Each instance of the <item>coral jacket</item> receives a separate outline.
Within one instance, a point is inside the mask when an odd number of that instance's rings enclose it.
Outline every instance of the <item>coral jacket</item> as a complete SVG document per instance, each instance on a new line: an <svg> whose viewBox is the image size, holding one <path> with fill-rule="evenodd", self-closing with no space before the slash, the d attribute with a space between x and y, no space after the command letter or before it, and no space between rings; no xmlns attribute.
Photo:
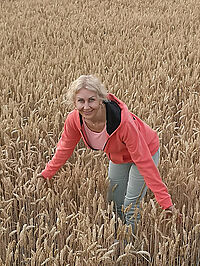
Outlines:
<svg viewBox="0 0 200 266"><path fill-rule="evenodd" d="M164 210L172 205L171 198L165 185L162 181L158 170L153 161L152 156L159 150L159 139L157 133L135 115L129 111L126 105L112 94L108 94L108 101L104 102L106 109L106 129L109 137L103 149L109 159L113 162L117 164L132 162L135 163L139 171L144 178L147 185L154 194L157 201ZM87 140L83 125L82 117L76 109L71 112L68 115L64 125L64 130L57 146L56 152L51 161L50 160L41 174L46 178L51 178L70 157L81 137L87 147L91 148L88 143Z"/></svg>

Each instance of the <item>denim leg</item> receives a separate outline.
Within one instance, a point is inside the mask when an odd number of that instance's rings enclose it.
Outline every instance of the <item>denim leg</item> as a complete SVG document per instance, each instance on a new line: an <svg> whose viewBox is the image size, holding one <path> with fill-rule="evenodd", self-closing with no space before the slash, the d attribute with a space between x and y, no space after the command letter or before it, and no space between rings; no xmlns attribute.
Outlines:
<svg viewBox="0 0 200 266"><path fill-rule="evenodd" d="M132 226L133 232L134 230L134 224L135 222L133 216L134 218L134 212L136 207L140 208L139 207L140 203L142 199L145 195L147 191L147 187L146 185L143 177L139 172L135 164L133 162L132 164L129 172L129 176L127 185L127 189L124 201L124 208L128 207L131 203L131 207L127 213L125 213L126 224L131 224ZM156 166L158 166L160 151L159 149L152 158ZM137 222L140 218L140 214L138 214L137 218Z"/></svg>
<svg viewBox="0 0 200 266"><path fill-rule="evenodd" d="M115 203L115 207L117 210L117 214L121 217L119 218L123 219L122 206L124 203L124 199L126 194L127 186L129 175L129 171L132 164L131 163L121 164L116 164L110 161L109 164L108 176L110 181L108 189L108 201L112 201Z"/></svg>

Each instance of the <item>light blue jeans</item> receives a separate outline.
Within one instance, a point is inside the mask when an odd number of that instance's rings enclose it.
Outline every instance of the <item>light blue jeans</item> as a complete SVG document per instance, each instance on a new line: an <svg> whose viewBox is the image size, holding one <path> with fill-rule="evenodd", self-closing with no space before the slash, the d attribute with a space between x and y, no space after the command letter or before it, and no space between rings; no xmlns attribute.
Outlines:
<svg viewBox="0 0 200 266"><path fill-rule="evenodd" d="M135 222L134 218L134 212L136 207L139 208L141 200L145 195L147 191L147 187L144 180L143 176L139 172L135 164L134 163L116 164L111 161L110 160L109 165L108 176L110 181L108 191L108 201L112 201L115 203L115 207L120 218L125 221L127 225L131 224L134 233L134 226ZM160 154L160 148L152 157L153 160L156 166L158 166ZM122 211L122 207L127 208L131 204L129 211L124 214ZM140 214L137 215L137 222L140 218Z"/></svg>

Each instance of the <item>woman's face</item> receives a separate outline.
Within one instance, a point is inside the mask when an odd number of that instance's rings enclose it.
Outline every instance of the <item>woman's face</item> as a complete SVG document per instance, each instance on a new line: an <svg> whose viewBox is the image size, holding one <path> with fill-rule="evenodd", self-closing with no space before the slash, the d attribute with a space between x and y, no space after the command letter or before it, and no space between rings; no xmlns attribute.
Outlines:
<svg viewBox="0 0 200 266"><path fill-rule="evenodd" d="M90 91L86 89L83 88L78 91L75 98L75 106L81 115L88 120L93 120L97 114L99 110L100 106L102 102L98 97L96 92Z"/></svg>

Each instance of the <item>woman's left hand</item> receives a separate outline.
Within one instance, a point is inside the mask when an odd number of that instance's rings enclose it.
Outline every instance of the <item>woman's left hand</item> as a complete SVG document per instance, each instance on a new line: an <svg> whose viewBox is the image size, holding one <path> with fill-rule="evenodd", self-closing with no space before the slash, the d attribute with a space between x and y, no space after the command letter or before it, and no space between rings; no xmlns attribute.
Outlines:
<svg viewBox="0 0 200 266"><path fill-rule="evenodd" d="M170 206L169 208L165 209L166 213L166 217L169 218L170 218L174 215L176 216L176 220L177 224L180 224L182 221L182 215L179 211L179 210L176 209L174 205Z"/></svg>

